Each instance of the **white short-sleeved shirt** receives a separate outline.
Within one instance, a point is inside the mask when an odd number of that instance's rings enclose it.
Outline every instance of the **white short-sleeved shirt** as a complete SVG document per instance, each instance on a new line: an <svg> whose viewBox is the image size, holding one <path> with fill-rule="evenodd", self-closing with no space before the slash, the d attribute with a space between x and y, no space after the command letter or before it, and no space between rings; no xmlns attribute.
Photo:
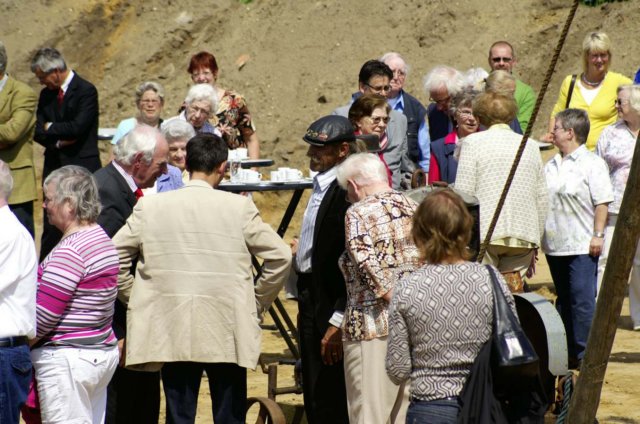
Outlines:
<svg viewBox="0 0 640 424"><path fill-rule="evenodd" d="M549 212L546 219L542 248L546 254L554 256L563 256L588 254L590 242L593 235L593 229L595 213L595 207L600 204L613 202L613 192L611 183L608 177L608 168L604 160L588 150L585 145L581 145L578 149L563 158L558 153L545 165L544 171L549 194Z"/></svg>

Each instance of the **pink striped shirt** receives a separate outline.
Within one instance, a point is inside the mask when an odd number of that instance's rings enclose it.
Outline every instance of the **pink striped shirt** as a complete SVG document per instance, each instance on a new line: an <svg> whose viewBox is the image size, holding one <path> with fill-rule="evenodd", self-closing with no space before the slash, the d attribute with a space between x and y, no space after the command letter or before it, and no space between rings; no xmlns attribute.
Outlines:
<svg viewBox="0 0 640 424"><path fill-rule="evenodd" d="M38 267L37 316L37 335L47 345L80 346L111 346L117 344L112 329L112 321L117 290L117 276L119 264L114 244L98 224L88 229L73 233L62 240Z"/></svg>

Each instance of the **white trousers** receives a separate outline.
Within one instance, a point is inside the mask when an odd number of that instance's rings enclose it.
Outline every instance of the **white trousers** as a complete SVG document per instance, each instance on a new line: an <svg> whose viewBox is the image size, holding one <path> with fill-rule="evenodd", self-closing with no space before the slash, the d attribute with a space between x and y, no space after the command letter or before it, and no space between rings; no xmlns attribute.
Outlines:
<svg viewBox="0 0 640 424"><path fill-rule="evenodd" d="M387 346L387 336L371 340L354 342L344 342L344 364L348 411L350 424L370 424L375 423L404 424L409 403L409 381L398 386L393 383L386 374L385 361Z"/></svg>
<svg viewBox="0 0 640 424"><path fill-rule="evenodd" d="M101 348L95 349L67 347L44 347L33 350L31 354L37 385L43 424L103 424L105 417L107 386L117 367L119 358L118 347Z"/></svg>
<svg viewBox="0 0 640 424"><path fill-rule="evenodd" d="M629 297L630 315L635 329L640 326L640 243L636 249L630 274L629 283ZM609 215L605 231L605 236L603 249L599 258L598 266L597 285L597 295L599 295L605 268L609 254L615 227L617 221L618 215Z"/></svg>

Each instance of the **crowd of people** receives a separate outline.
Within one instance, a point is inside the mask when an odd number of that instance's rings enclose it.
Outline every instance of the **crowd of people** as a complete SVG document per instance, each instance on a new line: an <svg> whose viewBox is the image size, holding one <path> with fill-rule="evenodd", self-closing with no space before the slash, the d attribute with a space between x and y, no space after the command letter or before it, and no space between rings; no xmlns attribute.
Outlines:
<svg viewBox="0 0 640 424"><path fill-rule="evenodd" d="M605 33L592 31L583 41L583 72L565 77L543 141L552 142L559 152L544 165L537 142L529 138L481 265L469 261L473 219L459 193L476 197L480 207L479 238L484 239L525 130L530 127L536 92L512 73L518 61L512 44L499 40L488 48L489 73L478 67L465 71L438 64L423 77L428 106L404 90L409 67L401 55L392 51L362 64L350 103L313 122L303 136L314 184L302 220L299 237L289 247L262 218L251 197L218 189L225 176L229 149L246 148L250 159L260 158L259 138L244 96L216 85L220 72L214 55L203 51L192 56L186 68L193 82L177 115L163 120L165 90L159 82L145 81L135 87L136 115L118 123L110 162L103 167L98 152L98 89L67 66L59 50L48 47L36 51L30 68L43 86L39 99L31 88L7 75L7 53L0 42L0 376L0 422L50 423L158 423L161 383L165 394L167 423L194 423L202 372L208 374L214 420L223 423L245 423L247 391L246 371L259 363L261 320L290 274L296 276L304 406L308 423L455 423L462 406L459 398L470 371L493 329L491 266L497 273L500 287L514 311L512 292L524 289L541 250L546 256L558 296L557 306L566 327L570 366L580 368L640 126L640 85L609 69L613 49ZM35 246L34 204L37 195L32 141L45 147L42 185L44 216L39 261ZM426 173L428 182L455 187L434 190L419 204L404 193L416 169ZM640 253L636 253L631 279L630 304L634 330L640 330Z"/></svg>

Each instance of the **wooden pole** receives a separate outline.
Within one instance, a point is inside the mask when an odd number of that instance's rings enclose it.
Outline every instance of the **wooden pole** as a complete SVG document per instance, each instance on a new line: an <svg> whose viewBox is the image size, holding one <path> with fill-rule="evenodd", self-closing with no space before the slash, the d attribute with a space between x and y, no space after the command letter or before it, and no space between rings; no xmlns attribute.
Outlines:
<svg viewBox="0 0 640 424"><path fill-rule="evenodd" d="M583 361L574 393L570 402L567 423L585 424L594 422L599 404L603 382L617 327L617 323L621 310L627 287L628 280L640 233L640 209L638 205L640 197L640 140L640 134L636 141L631 167L612 241L593 320Z"/></svg>

